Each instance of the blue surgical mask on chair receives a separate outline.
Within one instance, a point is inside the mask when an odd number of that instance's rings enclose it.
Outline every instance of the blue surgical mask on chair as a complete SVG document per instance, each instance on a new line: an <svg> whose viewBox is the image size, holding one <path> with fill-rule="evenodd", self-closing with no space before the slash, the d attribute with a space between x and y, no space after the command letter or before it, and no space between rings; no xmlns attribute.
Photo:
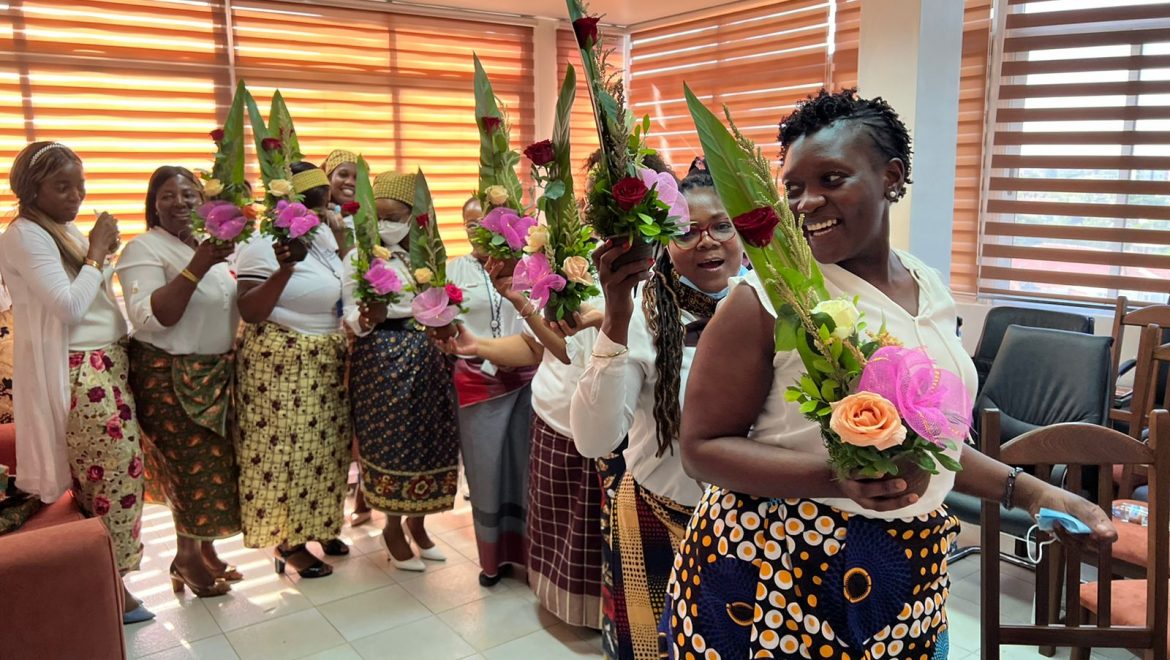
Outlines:
<svg viewBox="0 0 1170 660"><path fill-rule="evenodd" d="M730 287L726 288L721 291L714 293L704 291L697 286L690 280L686 277L680 275L680 281L685 285L715 300L723 300L730 292ZM744 267L742 265L737 277L746 276L749 271Z"/></svg>

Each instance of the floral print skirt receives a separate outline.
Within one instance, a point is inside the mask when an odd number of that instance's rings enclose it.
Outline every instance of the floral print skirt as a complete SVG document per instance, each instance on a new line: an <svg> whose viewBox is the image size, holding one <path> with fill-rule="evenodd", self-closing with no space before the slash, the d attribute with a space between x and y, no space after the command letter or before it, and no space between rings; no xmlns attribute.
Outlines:
<svg viewBox="0 0 1170 660"><path fill-rule="evenodd" d="M13 423L13 411L12 387L14 339L12 334L13 324L12 309L0 312L0 424Z"/></svg>
<svg viewBox="0 0 1170 660"><path fill-rule="evenodd" d="M118 343L98 350L69 353L69 380L71 388L71 408L67 423L66 436L74 494L85 515L101 518L109 532L113 543L117 568L122 575L138 568L143 552L143 546L140 540L144 465L134 399L128 384L128 360L125 343Z"/></svg>
<svg viewBox="0 0 1170 660"><path fill-rule="evenodd" d="M379 328L355 341L350 375L354 399L353 416L361 463L362 490L369 505L390 515L419 516L452 509L458 485L457 467L459 447L459 433L456 417L456 399L450 362L423 333L415 330Z"/></svg>
<svg viewBox="0 0 1170 660"><path fill-rule="evenodd" d="M344 384L347 338L341 333L317 336L303 334L269 322L247 326L238 359L236 398L239 432L236 454L240 469L239 490L245 545L253 548L270 547L285 543L293 547L310 540L334 539L340 531L350 455L349 399Z"/></svg>

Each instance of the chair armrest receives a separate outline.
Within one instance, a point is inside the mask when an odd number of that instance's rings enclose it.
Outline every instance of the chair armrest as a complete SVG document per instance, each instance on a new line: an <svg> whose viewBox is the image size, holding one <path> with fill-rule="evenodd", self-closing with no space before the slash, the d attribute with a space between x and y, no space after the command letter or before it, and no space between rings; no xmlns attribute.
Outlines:
<svg viewBox="0 0 1170 660"><path fill-rule="evenodd" d="M125 643L121 614L123 607L123 589L115 561L112 543L104 526L99 519L88 519L0 536L0 593L8 594L4 617L0 615L0 636L6 649L19 649L21 654L31 658L125 658ZM68 631L60 626L67 621Z"/></svg>

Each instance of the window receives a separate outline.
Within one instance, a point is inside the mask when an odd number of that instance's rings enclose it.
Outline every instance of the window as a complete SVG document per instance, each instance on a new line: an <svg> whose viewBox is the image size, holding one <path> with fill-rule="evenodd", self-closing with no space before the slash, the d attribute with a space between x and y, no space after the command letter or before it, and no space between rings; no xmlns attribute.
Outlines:
<svg viewBox="0 0 1170 660"><path fill-rule="evenodd" d="M599 146L598 134L592 110L590 96L583 69L580 53L574 33L571 29L562 29L557 31L557 90L564 78L568 63L573 65L577 79L577 90L571 116L570 131L570 146L578 197L584 184L583 168L587 159ZM615 68L622 68L624 64L625 36L609 34L602 32L601 38L606 48L613 49L608 60Z"/></svg>
<svg viewBox="0 0 1170 660"><path fill-rule="evenodd" d="M953 292L971 295L976 293L979 232L980 191L987 94L987 75L989 63L992 0L965 0L959 98L952 238L950 285Z"/></svg>
<svg viewBox="0 0 1170 660"><path fill-rule="evenodd" d="M993 149L984 179L986 190L978 290L986 295L1041 300L1050 299L1106 304L1120 294L1144 302L1165 302L1170 286L1170 3L1133 0L1052 0L1046 1L1010 0L1001 45L1003 55L992 115Z"/></svg>

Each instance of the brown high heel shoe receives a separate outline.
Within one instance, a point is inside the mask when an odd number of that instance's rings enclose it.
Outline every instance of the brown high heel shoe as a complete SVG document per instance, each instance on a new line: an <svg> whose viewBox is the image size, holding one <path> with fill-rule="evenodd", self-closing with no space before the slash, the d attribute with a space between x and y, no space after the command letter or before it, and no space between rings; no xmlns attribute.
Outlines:
<svg viewBox="0 0 1170 660"><path fill-rule="evenodd" d="M217 579L230 583L242 581L244 578L243 574L233 565L225 565L224 569L216 574Z"/></svg>
<svg viewBox="0 0 1170 660"><path fill-rule="evenodd" d="M223 581L217 580L210 586L197 585L180 573L176 565L172 562L170 569L170 576L173 590L176 594L184 592L184 587L188 588L199 598L209 598L222 596L229 592L231 588L229 584Z"/></svg>

